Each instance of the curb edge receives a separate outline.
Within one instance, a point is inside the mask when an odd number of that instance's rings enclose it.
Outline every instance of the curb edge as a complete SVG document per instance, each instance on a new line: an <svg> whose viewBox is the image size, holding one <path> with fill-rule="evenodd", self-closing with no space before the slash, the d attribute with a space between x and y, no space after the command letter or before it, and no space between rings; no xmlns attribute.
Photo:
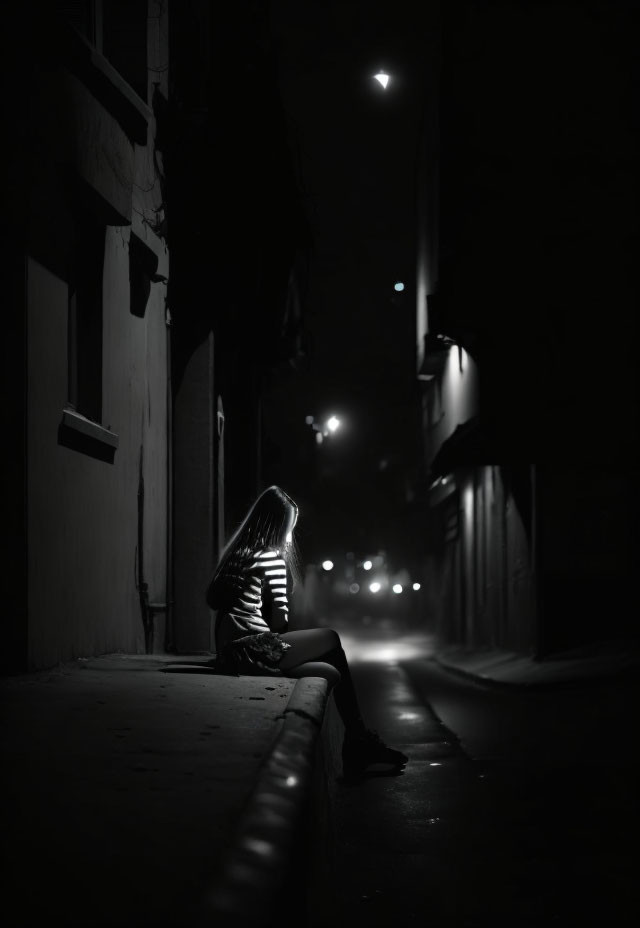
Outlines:
<svg viewBox="0 0 640 928"><path fill-rule="evenodd" d="M602 670L596 673L576 673L563 676L559 675L554 679L527 679L518 680L500 679L489 674L467 669L459 666L435 655L432 660L441 669L484 687L513 691L548 691L604 684L633 678L637 673L637 668L629 667Z"/></svg>
<svg viewBox="0 0 640 928"><path fill-rule="evenodd" d="M322 678L310 677L298 679L282 715L283 724L262 764L257 781L241 815L222 870L205 890L194 928L250 925L254 928L269 928L276 919L275 906L288 875L298 825L302 818L312 786L316 743L319 737L329 692L327 681Z"/></svg>

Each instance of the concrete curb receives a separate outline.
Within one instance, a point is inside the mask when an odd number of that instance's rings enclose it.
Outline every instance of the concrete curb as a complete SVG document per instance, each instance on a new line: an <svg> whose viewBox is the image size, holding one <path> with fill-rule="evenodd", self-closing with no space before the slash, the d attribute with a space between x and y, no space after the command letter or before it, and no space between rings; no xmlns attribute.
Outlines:
<svg viewBox="0 0 640 928"><path fill-rule="evenodd" d="M639 663L636 655L581 659L551 659L540 661L518 655L493 653L489 655L466 653L462 655L452 652L440 652L430 658L442 669L483 686L512 690L549 690L607 683L638 677Z"/></svg>
<svg viewBox="0 0 640 928"><path fill-rule="evenodd" d="M282 913L276 911L292 864L292 858L299 826L303 820L312 785L316 744L320 733L329 692L327 681L320 678L302 678L297 681L282 716L283 724L262 767L255 787L248 801L228 850L222 872L215 877L205 892L194 928L223 928L250 925L254 928L269 928L282 920Z"/></svg>

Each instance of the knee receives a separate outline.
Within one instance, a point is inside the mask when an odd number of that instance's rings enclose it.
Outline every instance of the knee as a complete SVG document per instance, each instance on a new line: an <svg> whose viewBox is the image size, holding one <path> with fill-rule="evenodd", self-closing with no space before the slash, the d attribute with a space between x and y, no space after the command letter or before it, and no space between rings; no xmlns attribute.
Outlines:
<svg viewBox="0 0 640 928"><path fill-rule="evenodd" d="M318 673L327 680L330 688L337 686L341 681L342 678L339 670L329 663L318 662Z"/></svg>
<svg viewBox="0 0 640 928"><path fill-rule="evenodd" d="M323 653L331 652L340 648L341 646L341 641L338 633L334 630L330 628L322 629L322 635Z"/></svg>
<svg viewBox="0 0 640 928"><path fill-rule="evenodd" d="M328 682L330 689L338 685L342 678L340 672L336 667L329 663L321 660L316 660L303 663L292 668L283 670L284 675L292 678L313 677L318 677L323 678Z"/></svg>

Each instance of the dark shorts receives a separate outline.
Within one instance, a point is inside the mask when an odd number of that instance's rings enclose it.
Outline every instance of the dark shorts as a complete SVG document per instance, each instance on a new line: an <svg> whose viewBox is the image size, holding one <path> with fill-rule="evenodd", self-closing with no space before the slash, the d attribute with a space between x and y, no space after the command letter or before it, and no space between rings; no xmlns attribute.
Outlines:
<svg viewBox="0 0 640 928"><path fill-rule="evenodd" d="M275 632L265 632L246 636L229 642L221 648L220 653L216 655L215 665L218 672L236 675L249 675L266 676L283 675L278 665L283 653L292 646L286 642Z"/></svg>

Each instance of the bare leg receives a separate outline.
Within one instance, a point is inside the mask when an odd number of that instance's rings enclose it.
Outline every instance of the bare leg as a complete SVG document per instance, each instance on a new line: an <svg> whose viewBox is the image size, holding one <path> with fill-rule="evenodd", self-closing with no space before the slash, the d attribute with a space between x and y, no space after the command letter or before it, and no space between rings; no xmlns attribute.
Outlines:
<svg viewBox="0 0 640 928"><path fill-rule="evenodd" d="M364 730L364 725L345 653L338 634L332 629L318 628L283 633L280 637L291 646L280 659L279 666L286 676L300 676L317 675L306 669L314 665L327 664L339 672L333 682L335 703L347 732L359 732ZM326 672L317 674L326 678Z"/></svg>

